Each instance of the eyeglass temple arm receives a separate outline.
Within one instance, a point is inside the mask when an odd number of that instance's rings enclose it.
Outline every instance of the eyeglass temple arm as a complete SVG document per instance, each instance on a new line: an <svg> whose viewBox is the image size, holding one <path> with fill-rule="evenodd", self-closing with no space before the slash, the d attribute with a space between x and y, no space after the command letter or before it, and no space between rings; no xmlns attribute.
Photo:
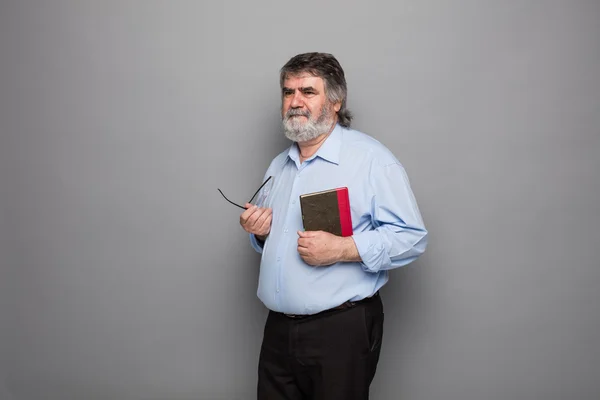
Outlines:
<svg viewBox="0 0 600 400"><path fill-rule="evenodd" d="M254 198L264 186L272 177L271 175L269 178L265 180L265 181L258 189L252 197L248 202L249 203L251 203ZM218 190L225 199L230 203L240 208L245 210L247 208L236 203L228 199L220 189L218 189Z"/></svg>
<svg viewBox="0 0 600 400"><path fill-rule="evenodd" d="M252 197L248 202L249 203L251 203L254 198L264 186L272 177L273 176L269 176L269 178L265 180L265 182L260 186Z"/></svg>
<svg viewBox="0 0 600 400"><path fill-rule="evenodd" d="M225 199L230 203L242 209L247 209L247 208L240 205L236 203L235 203L227 198L219 188L218 190Z"/></svg>

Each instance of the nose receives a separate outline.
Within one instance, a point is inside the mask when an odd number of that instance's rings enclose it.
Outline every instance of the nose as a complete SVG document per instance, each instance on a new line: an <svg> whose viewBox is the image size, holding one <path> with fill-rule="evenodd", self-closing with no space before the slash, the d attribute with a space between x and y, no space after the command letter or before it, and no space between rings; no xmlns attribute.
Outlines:
<svg viewBox="0 0 600 400"><path fill-rule="evenodd" d="M298 91L295 91L291 100L290 105L291 108L301 108L304 104L301 91L296 90Z"/></svg>

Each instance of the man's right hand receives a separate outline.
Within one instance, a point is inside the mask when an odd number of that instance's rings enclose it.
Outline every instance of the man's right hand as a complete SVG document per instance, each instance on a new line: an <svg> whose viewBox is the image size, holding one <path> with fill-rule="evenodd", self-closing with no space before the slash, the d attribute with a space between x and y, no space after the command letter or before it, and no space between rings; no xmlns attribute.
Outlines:
<svg viewBox="0 0 600 400"><path fill-rule="evenodd" d="M257 236L263 242L270 231L272 219L272 208L261 208L246 202L245 206L247 209L240 216L240 224L244 230Z"/></svg>

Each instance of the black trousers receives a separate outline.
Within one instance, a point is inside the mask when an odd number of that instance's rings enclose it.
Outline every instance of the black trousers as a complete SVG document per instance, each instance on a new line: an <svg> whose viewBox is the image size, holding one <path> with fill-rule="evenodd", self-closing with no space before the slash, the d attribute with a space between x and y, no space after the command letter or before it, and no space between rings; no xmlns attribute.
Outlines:
<svg viewBox="0 0 600 400"><path fill-rule="evenodd" d="M382 342L384 317L383 306L380 297L376 295L347 309L326 311L315 315L301 318L293 318L271 311L268 315L265 326L258 367L258 400L361 400L369 398L369 388L376 371Z"/></svg>

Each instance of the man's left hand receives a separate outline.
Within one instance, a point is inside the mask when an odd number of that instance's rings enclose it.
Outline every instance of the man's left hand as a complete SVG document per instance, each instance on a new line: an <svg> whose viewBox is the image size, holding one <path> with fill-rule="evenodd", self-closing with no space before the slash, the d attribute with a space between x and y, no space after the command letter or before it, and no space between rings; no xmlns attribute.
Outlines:
<svg viewBox="0 0 600 400"><path fill-rule="evenodd" d="M342 261L348 261L357 256L356 248L352 237L342 237L323 231L298 231L299 238L298 241L298 252L303 260L308 264L314 266L324 266L333 264Z"/></svg>

